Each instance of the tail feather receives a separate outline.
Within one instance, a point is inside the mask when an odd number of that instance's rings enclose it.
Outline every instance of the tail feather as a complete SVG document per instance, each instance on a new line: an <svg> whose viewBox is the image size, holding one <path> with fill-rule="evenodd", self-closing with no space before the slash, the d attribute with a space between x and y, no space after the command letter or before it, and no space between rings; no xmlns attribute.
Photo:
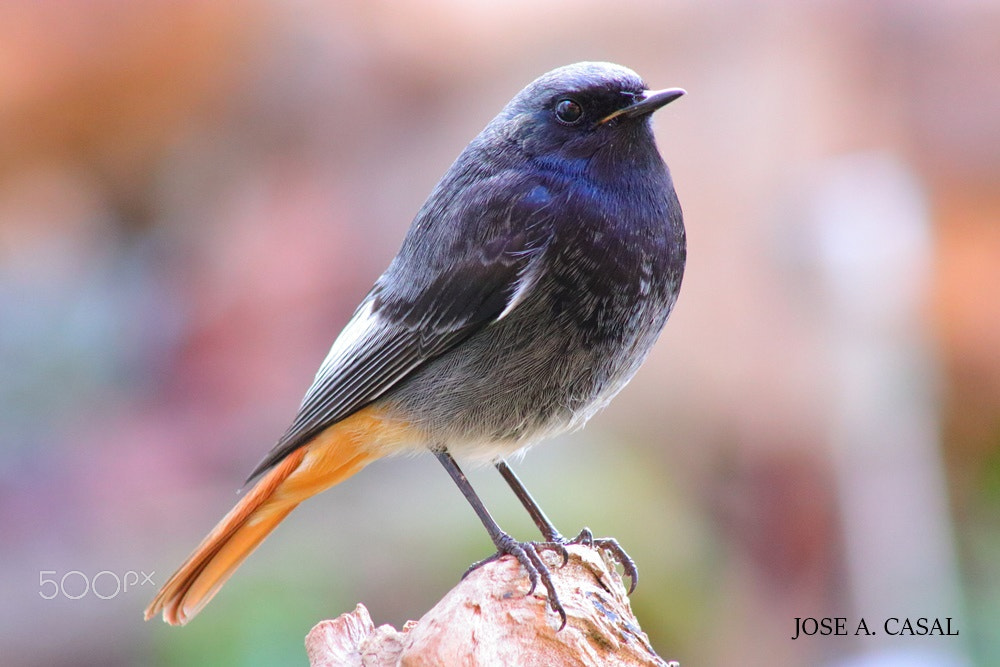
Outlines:
<svg viewBox="0 0 1000 667"><path fill-rule="evenodd" d="M216 526L165 584L144 612L146 621L162 612L164 620L171 625L184 625L207 604L239 566L281 521L302 501L351 476L377 457L356 428L340 428L348 425L342 421L321 433L312 441L290 454L262 477L249 492Z"/></svg>

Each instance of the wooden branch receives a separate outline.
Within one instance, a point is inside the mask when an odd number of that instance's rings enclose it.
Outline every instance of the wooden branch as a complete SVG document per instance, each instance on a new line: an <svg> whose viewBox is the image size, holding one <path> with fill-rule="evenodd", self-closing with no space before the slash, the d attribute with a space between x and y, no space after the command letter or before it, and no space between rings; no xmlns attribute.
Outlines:
<svg viewBox="0 0 1000 667"><path fill-rule="evenodd" d="M551 549L540 553L548 564L568 618L567 626L557 633L560 617L549 609L543 585L530 596L525 595L530 583L517 561L508 556L474 570L418 621L408 621L400 632L388 625L375 627L366 608L359 603L354 611L316 625L305 639L311 667L397 667L422 667L460 665L578 666L640 666L679 667L679 663L664 661L654 652L632 612L622 580L603 552L580 545L569 545L569 563L560 568L561 556Z"/></svg>

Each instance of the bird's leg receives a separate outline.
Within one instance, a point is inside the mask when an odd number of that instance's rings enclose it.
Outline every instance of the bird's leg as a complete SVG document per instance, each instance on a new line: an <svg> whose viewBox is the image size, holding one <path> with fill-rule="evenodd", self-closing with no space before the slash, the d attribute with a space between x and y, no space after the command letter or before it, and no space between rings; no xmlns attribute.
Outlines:
<svg viewBox="0 0 1000 667"><path fill-rule="evenodd" d="M523 484L506 462L501 460L494 465L507 482L515 495L527 511L547 542L561 552L563 567L568 562L569 554L565 547L567 541L559 532L527 490Z"/></svg>
<svg viewBox="0 0 1000 667"><path fill-rule="evenodd" d="M533 593L540 579L547 592L549 605L561 618L560 630L567 624L567 615L559 599L547 567L537 552L536 545L531 542L518 542L500 528L472 487L467 478L448 451L443 449L434 453L448 472L482 522L498 551L496 554L474 564L463 574L463 578L474 570L507 554L514 556L526 571L530 580L529 596Z"/></svg>
<svg viewBox="0 0 1000 667"><path fill-rule="evenodd" d="M520 480L506 462L501 460L494 465L513 491L515 495L527 511L545 539L551 542L561 544L566 541L554 526Z"/></svg>
<svg viewBox="0 0 1000 667"><path fill-rule="evenodd" d="M634 592L638 579L638 572L634 561L614 538L595 538L589 528L584 528L574 539L566 540L554 526L517 476L505 461L498 461L495 466L511 488L547 541L561 550L563 557L563 566L569 559L564 544L584 544L606 550L622 567L625 573L630 579L629 593Z"/></svg>

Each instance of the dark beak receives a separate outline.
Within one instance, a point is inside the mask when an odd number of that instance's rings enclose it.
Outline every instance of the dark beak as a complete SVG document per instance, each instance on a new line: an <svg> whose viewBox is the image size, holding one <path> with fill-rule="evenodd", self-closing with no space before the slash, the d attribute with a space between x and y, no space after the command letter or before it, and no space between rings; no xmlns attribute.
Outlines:
<svg viewBox="0 0 1000 667"><path fill-rule="evenodd" d="M656 91L644 91L640 100L624 108L617 110L600 120L598 124L604 124L618 117L635 118L647 115L686 94L685 90L678 88L672 88Z"/></svg>

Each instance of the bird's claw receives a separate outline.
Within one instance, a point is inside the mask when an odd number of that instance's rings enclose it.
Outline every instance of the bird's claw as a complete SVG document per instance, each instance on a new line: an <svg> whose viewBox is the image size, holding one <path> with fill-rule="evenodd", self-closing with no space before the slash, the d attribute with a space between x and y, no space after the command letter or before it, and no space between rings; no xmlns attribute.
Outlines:
<svg viewBox="0 0 1000 667"><path fill-rule="evenodd" d="M638 570L634 561L614 538L595 538L589 528L583 528L577 536L565 543L570 544L581 544L593 548L597 548L607 551L617 563L621 565L625 575L629 577L630 583L628 594L634 593L638 580Z"/></svg>
<svg viewBox="0 0 1000 667"><path fill-rule="evenodd" d="M569 554L563 542L518 542L509 536L499 542L497 552L489 557L470 566L462 576L463 580L471 572L488 563L497 560L505 555L514 556L527 573L530 585L527 595L532 595L540 582L546 590L548 601L548 606L559 615L561 622L558 630L562 630L567 624L567 615L558 595L549 569L539 554L539 549L551 548L561 552L563 561L560 567L564 566L568 561Z"/></svg>
<svg viewBox="0 0 1000 667"><path fill-rule="evenodd" d="M549 568L539 554L539 550L548 549L557 551L562 557L561 567L565 566L569 559L567 545L578 544L607 551L624 570L624 574L630 578L629 595L635 590L638 579L638 570L633 560L614 538L595 538L589 528L584 528L574 539L567 539L557 534L545 542L518 542L507 534L497 543L498 551L492 555L471 565L462 576L463 580L471 572L486 564L497 560L506 554L516 558L528 575L530 585L527 595L532 595L540 582L546 590L549 606L561 618L560 631L567 625L567 615L556 591Z"/></svg>

